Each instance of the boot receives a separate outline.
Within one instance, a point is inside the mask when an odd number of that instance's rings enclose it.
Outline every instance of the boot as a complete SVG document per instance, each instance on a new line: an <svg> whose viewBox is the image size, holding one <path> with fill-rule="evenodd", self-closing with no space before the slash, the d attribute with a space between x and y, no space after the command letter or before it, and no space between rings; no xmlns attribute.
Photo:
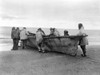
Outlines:
<svg viewBox="0 0 100 75"><path fill-rule="evenodd" d="M86 54L81 54L82 57L86 57Z"/></svg>

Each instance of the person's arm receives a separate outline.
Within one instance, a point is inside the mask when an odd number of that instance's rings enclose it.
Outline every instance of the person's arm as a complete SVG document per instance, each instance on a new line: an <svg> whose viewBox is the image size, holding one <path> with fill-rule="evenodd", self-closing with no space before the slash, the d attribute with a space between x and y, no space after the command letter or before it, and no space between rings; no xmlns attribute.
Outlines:
<svg viewBox="0 0 100 75"><path fill-rule="evenodd" d="M13 31L11 31L11 37L13 40Z"/></svg>
<svg viewBox="0 0 100 75"><path fill-rule="evenodd" d="M60 33L58 31L58 36L60 36Z"/></svg>
<svg viewBox="0 0 100 75"><path fill-rule="evenodd" d="M89 36L85 33L83 33L83 36Z"/></svg>
<svg viewBox="0 0 100 75"><path fill-rule="evenodd" d="M76 35L79 36L89 36L85 33L82 33L80 32Z"/></svg>
<svg viewBox="0 0 100 75"><path fill-rule="evenodd" d="M44 31L42 30L43 35L45 35Z"/></svg>
<svg viewBox="0 0 100 75"><path fill-rule="evenodd" d="M25 31L26 35L28 36L29 35L28 31Z"/></svg>

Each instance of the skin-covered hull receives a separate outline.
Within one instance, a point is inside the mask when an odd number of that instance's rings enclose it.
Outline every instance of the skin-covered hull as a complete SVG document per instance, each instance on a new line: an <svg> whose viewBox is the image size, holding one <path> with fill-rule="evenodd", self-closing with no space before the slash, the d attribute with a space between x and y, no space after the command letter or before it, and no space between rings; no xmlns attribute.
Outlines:
<svg viewBox="0 0 100 75"><path fill-rule="evenodd" d="M72 55L76 55L77 53L78 47L78 43L80 38L84 36L69 36L67 37L61 36L59 37L44 37L42 48L43 49L47 51L55 51L64 53ZM37 48L36 40L35 36L29 36L28 41L27 39L26 47L31 48Z"/></svg>

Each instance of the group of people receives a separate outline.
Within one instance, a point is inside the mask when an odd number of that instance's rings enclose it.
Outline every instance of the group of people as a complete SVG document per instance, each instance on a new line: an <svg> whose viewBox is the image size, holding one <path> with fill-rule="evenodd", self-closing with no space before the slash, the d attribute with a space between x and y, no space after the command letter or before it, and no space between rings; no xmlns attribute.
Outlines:
<svg viewBox="0 0 100 75"><path fill-rule="evenodd" d="M46 35L45 35L44 31L40 28L36 31L36 40L39 53L40 52L44 52L46 51L42 48L43 42L43 36L48 36ZM57 29L55 28L50 28L50 32L49 36L60 36L60 35Z"/></svg>
<svg viewBox="0 0 100 75"><path fill-rule="evenodd" d="M11 33L11 37L13 40L13 46L12 50L18 50L18 46L20 39L22 43L22 48L24 49L25 48L25 44L28 37L26 36L29 34L24 26L22 30L21 30L17 27L18 28L13 27Z"/></svg>
<svg viewBox="0 0 100 75"><path fill-rule="evenodd" d="M11 37L13 40L13 46L12 50L17 50L18 49L18 45L20 38L20 31L18 27L17 28L13 27L11 33Z"/></svg>
<svg viewBox="0 0 100 75"><path fill-rule="evenodd" d="M29 34L25 27L24 26L22 30L19 30L18 26L17 28L13 27L12 29L11 36L12 40L13 38L13 46L12 50L17 50L18 48L18 44L20 39L22 43L22 49L25 49L25 44L27 40ZM40 28L38 30L37 28L36 35L36 39L37 47L39 52L43 52L46 51L42 48L43 42L43 36L46 36L45 32ZM84 57L86 56L86 45L88 45L88 41L86 37L82 37L79 41L79 44L82 50L83 54L80 55ZM86 33L84 31L84 27L82 23L79 23L78 25L79 33L76 35L80 35L78 36L82 35L86 35ZM60 36L60 35L59 31L55 28L50 28L50 36ZM67 30L64 30L64 36L69 36L69 34Z"/></svg>

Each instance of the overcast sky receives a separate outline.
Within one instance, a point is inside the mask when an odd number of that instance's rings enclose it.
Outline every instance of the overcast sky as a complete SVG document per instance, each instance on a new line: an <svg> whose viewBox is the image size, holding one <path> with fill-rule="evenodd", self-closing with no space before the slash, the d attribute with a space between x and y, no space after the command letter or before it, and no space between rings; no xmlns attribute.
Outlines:
<svg viewBox="0 0 100 75"><path fill-rule="evenodd" d="M25 26L42 27L48 27L65 28L70 28L75 29L77 28L77 24L81 22L82 23L83 23L86 29L100 29L100 0L0 0L0 27L1 25L10 26L18 26L20 25Z"/></svg>

